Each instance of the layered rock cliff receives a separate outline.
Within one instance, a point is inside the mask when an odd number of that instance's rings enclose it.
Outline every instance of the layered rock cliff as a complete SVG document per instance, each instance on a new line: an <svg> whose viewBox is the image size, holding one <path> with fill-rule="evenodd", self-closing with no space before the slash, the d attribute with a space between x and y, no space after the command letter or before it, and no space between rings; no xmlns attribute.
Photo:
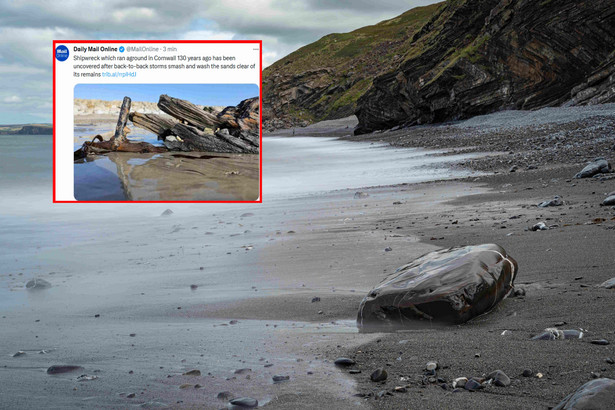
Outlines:
<svg viewBox="0 0 615 410"><path fill-rule="evenodd" d="M399 16L372 26L364 27L349 33L336 33L328 35L313 43L301 48L263 70L263 124L265 129L280 128L307 124L316 121L340 118L352 115L356 108L356 102L369 88L374 77L398 67L404 59L412 38L444 3L413 9Z"/></svg>
<svg viewBox="0 0 615 410"><path fill-rule="evenodd" d="M614 62L613 53L615 49L615 2L611 0L582 1L573 0L449 0L412 38L404 60L397 67L375 78L371 87L358 101L356 114L360 121L355 133L362 133L399 126L456 120L504 109L528 109L565 104L581 104L610 102L615 101Z"/></svg>

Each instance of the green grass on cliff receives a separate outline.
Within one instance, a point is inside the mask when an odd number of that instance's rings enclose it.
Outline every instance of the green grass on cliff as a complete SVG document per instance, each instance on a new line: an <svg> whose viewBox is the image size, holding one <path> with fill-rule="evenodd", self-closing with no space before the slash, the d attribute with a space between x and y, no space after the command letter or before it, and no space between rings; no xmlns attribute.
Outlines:
<svg viewBox="0 0 615 410"><path fill-rule="evenodd" d="M310 71L326 68L330 70L328 74L317 75L314 86L330 88L340 85L348 85L345 90L341 89L322 96L308 107L302 107L292 104L285 104L284 114L294 116L301 112L300 117L307 118L306 109L311 112L320 112L318 116L312 115L314 121L335 118L337 112L346 112L353 111L357 101L371 85L372 79L378 75L392 70L405 60L413 35L421 29L444 4L443 2L423 7L415 8L396 17L371 26L367 26L348 33L333 33L299 49L266 68L263 73L264 92L268 93L270 98L276 98L276 94L282 90L273 84L281 79L288 82L294 77Z"/></svg>

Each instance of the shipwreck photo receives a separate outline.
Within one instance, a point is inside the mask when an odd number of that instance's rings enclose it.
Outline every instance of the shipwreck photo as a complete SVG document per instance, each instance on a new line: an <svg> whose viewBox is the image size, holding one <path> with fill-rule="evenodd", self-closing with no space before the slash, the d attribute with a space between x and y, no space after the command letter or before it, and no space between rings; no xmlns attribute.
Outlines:
<svg viewBox="0 0 615 410"><path fill-rule="evenodd" d="M222 84L80 84L75 87L74 112L74 190L77 201L256 201L259 197L260 130L258 85Z"/></svg>

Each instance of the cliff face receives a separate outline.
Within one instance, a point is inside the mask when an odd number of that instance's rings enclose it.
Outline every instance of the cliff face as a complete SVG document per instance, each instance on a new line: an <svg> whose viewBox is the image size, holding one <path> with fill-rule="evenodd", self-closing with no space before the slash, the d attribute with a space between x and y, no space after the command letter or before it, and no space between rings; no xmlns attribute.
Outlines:
<svg viewBox="0 0 615 410"><path fill-rule="evenodd" d="M356 114L360 121L355 133L362 133L398 126L457 120L502 109L528 109L561 104L599 103L615 101L614 63L613 52L615 48L615 2L608 0L581 1L576 0L449 0L412 39L405 61L396 68L375 78L372 86L358 101Z"/></svg>
<svg viewBox="0 0 615 410"><path fill-rule="evenodd" d="M404 60L412 38L444 3L413 9L395 18L348 33L336 33L328 35L313 43L301 48L263 70L263 114L264 128L268 129L288 127L296 125L306 125L311 122L345 117L354 114L357 101L369 88L374 77L398 67Z"/></svg>

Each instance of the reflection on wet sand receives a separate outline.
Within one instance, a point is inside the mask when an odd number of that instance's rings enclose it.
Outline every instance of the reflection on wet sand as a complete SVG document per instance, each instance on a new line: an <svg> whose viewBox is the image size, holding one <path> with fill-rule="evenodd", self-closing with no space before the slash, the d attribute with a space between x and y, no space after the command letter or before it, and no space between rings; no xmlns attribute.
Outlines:
<svg viewBox="0 0 615 410"><path fill-rule="evenodd" d="M127 199L135 201L162 200L175 200L182 201L201 200L205 201L224 200L253 201L259 198L259 155L200 153L168 153L159 154L110 153L106 155L117 167L117 173L122 183Z"/></svg>

